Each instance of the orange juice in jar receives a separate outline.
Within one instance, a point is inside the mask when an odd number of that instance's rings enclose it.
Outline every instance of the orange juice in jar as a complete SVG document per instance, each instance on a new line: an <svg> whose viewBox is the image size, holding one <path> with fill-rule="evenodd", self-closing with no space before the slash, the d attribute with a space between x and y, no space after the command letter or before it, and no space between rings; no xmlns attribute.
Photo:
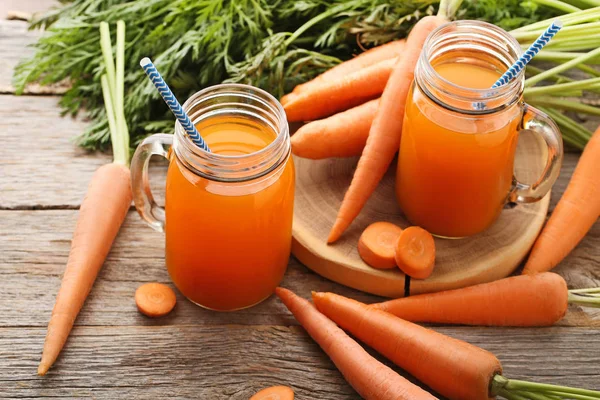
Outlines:
<svg viewBox="0 0 600 400"><path fill-rule="evenodd" d="M199 149L185 134L180 125L176 124L175 135L154 135L145 140L139 147L132 163L134 197L140 214L154 227L166 232L166 262L169 273L175 285L189 300L204 307L216 310L236 310L254 305L271 295L285 273L290 253L294 189L294 168L290 153L289 131L283 110L277 101L264 91L244 85L219 85L197 93L183 105L210 149L210 153ZM169 157L164 212L148 195L146 171L148 159L153 153Z"/></svg>
<svg viewBox="0 0 600 400"><path fill-rule="evenodd" d="M507 201L527 203L540 200L550 189L559 174L562 157L562 142L559 130L550 118L523 102L522 97L524 78L522 73L506 85L496 89L490 88L502 74L520 55L520 45L506 32L492 25L478 21L459 21L441 26L429 36L415 70L415 78L407 99L396 181L396 194L401 208L411 223L422 227L439 236L457 238L480 233L495 222ZM535 184L529 185L517 181L513 174L515 154L519 132L523 129L529 129L541 135L549 147L547 165L541 178Z"/></svg>

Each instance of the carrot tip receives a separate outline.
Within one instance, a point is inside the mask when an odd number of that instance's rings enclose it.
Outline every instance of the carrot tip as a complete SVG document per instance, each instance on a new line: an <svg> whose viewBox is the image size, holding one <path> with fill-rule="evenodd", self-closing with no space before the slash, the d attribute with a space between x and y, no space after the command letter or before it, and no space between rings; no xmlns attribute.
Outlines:
<svg viewBox="0 0 600 400"><path fill-rule="evenodd" d="M40 376L44 376L48 371L50 367L51 366L46 363L40 363L40 365L38 367L37 374Z"/></svg>

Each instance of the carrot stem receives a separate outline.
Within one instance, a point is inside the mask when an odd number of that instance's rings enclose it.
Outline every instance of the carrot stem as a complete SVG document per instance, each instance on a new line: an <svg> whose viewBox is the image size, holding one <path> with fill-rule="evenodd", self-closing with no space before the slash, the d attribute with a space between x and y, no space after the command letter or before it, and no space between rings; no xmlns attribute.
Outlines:
<svg viewBox="0 0 600 400"><path fill-rule="evenodd" d="M117 21L116 66L113 54L109 26L106 22L100 22L100 32L101 38L100 43L104 59L105 69L105 73L101 78L101 82L106 111L110 133L114 162L123 165L128 166L129 162L129 135L124 113L124 73L125 29L125 25L123 21Z"/></svg>
<svg viewBox="0 0 600 400"><path fill-rule="evenodd" d="M571 25L576 25L584 22L593 21L600 17L600 6L592 8L574 12L560 17L563 23L565 28ZM547 29L545 28L557 18L553 17L548 19L516 29L510 32L512 34L519 32L526 32Z"/></svg>
<svg viewBox="0 0 600 400"><path fill-rule="evenodd" d="M578 291L569 291L568 296L568 302L572 304L582 305L588 307L595 307L600 308L600 288L594 288L590 289L581 289Z"/></svg>
<svg viewBox="0 0 600 400"><path fill-rule="evenodd" d="M532 86L557 73L563 72L596 57L600 56L600 47L587 53L583 54L564 63L558 65L535 76L530 78L525 81L525 87Z"/></svg>
<svg viewBox="0 0 600 400"><path fill-rule="evenodd" d="M561 400L560 399L560 397L553 396L549 395L539 394L541 393L522 391L524 392L519 392L519 394L530 400L548 400L553 398Z"/></svg>
<svg viewBox="0 0 600 400"><path fill-rule="evenodd" d="M581 11L581 9L570 4L565 3L559 0L533 0L533 2L538 4L543 5L562 11L566 13L570 13L574 12Z"/></svg>
<svg viewBox="0 0 600 400"><path fill-rule="evenodd" d="M562 95L565 91L577 89L590 90L600 88L600 77L571 82L538 87L526 88L523 95L528 96L544 94L544 95L551 94L559 93Z"/></svg>
<svg viewBox="0 0 600 400"><path fill-rule="evenodd" d="M535 97L535 103L540 105L552 107L560 109L565 110L584 113L592 115L600 116L600 107L595 107L590 105L579 103L580 102L565 99L561 99L550 97ZM600 47L597 49L600 50Z"/></svg>
<svg viewBox="0 0 600 400"><path fill-rule="evenodd" d="M600 399L600 391L575 388L557 385L537 383L505 378L500 375L495 375L492 381L490 390L492 395L501 395L508 398L507 393L511 396L519 395L523 392L533 392L545 395L558 396L561 398L576 398L584 400ZM579 395L586 397L574 397Z"/></svg>

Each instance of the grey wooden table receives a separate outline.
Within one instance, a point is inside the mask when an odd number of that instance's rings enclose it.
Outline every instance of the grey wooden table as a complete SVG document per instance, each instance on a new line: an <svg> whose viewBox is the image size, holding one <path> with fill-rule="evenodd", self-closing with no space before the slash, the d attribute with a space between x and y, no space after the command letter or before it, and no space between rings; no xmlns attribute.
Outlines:
<svg viewBox="0 0 600 400"><path fill-rule="evenodd" d="M58 97L42 95L14 96L10 82L11 72L18 59L31 53L26 47L38 34L26 32L26 23L18 21L0 21L0 248L0 398L166 398L245 399L262 387L278 384L293 386L298 399L354 399L358 397L322 351L311 340L279 301L274 298L246 311L227 313L209 312L193 305L178 294L178 306L168 317L154 320L142 316L137 312L133 299L135 289L142 283L156 281L171 285L163 260L164 238L143 224L135 211L131 210L89 297L80 314L62 355L46 377L38 377L36 373L48 321L63 271L79 206L92 172L110 159L107 155L86 153L72 144L71 139L83 129L85 122L59 116ZM495 353L503 363L506 377L600 389L600 310L570 307L567 317L555 327L539 329L509 329L458 327L433 327L442 333L471 342ZM577 249L556 269L573 288L600 286L600 225L599 221ZM318 276L291 257L283 285L308 298L311 290L332 291L368 302L381 299L336 284ZM571 152L566 157L562 174L553 191L552 208L563 191L579 156ZM26 9L44 8L53 1L21 1Z"/></svg>

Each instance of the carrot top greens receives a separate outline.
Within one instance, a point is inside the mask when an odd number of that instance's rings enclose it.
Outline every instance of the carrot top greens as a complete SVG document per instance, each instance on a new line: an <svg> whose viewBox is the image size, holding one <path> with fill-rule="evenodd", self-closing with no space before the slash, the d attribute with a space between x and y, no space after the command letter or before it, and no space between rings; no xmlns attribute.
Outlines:
<svg viewBox="0 0 600 400"><path fill-rule="evenodd" d="M35 54L20 64L14 76L15 87L21 92L27 83L39 80L43 83L59 82L66 79L71 86L60 102L66 113L74 114L84 107L92 122L77 142L87 148L104 148L109 144L111 137L103 99L101 77L105 72L103 55L99 46L100 37L99 24L106 20L113 35L116 31L116 20L123 20L127 26L124 47L124 81L126 85L123 106L131 137L131 145L136 145L147 133L172 131L174 120L157 92L145 78L137 63L143 56L150 56L179 99L184 99L204 87L229 79L259 86L279 96L302 82L368 48L405 36L410 28L423 16L436 14L439 0L327 0L236 0L214 1L176 0L64 0L62 6L33 19L31 28L47 27L46 31L34 46ZM465 0L457 12L458 18L481 18L511 29L559 14L559 10L539 5L535 1L509 0Z"/></svg>

